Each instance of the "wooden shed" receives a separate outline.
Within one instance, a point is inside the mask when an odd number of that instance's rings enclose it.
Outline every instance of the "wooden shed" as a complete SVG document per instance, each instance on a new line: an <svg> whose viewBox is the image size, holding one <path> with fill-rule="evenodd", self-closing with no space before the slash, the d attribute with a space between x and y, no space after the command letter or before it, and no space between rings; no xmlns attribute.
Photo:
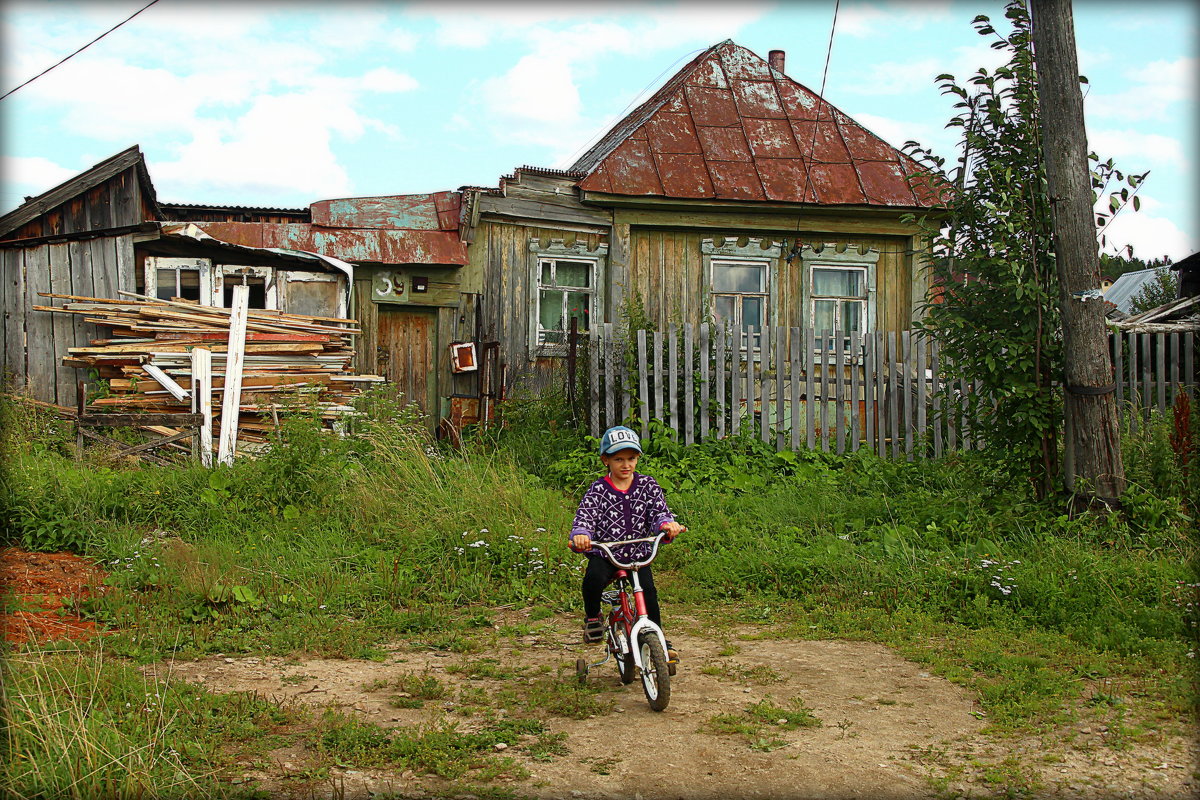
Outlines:
<svg viewBox="0 0 1200 800"><path fill-rule="evenodd" d="M87 346L98 332L85 318L37 311L34 307L61 304L64 300L45 298L42 294L120 299L120 292L142 293L164 299L178 297L206 305L226 306L234 284L250 285L251 307L322 316L345 316L349 310L353 272L349 264L314 253L237 244L218 240L191 224L173 221L173 209L158 202L141 153L134 145L0 218L0 273L3 321L0 371L9 387L23 390L37 400L71 407L76 401L77 371L60 364L69 348ZM281 220L302 212L241 212Z"/></svg>

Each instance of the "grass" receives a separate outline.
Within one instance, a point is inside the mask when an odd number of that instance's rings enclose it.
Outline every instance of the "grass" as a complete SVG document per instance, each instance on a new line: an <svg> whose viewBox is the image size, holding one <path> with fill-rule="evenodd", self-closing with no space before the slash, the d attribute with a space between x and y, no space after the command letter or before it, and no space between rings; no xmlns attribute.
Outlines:
<svg viewBox="0 0 1200 800"><path fill-rule="evenodd" d="M288 710L199 692L153 716L125 717L96 686L139 686L133 665L212 654L381 659L390 643L453 654L447 673L462 685L415 673L386 688L401 707L445 700L499 724L497 715L537 706L545 716L579 719L612 711L602 691L476 654L552 630L554 614L576 609L581 564L563 546L580 483L598 472L591 444L514 416L507 443L476 442L460 453L443 453L393 411L359 420L354 437L324 437L304 418L291 419L266 457L210 471L190 466L140 469L113 465L99 452L75 461L72 436L51 420L0 401L1 511L15 542L34 549L74 549L109 569L109 591L76 608L109 632L75 654L10 651L5 710L10 747L36 755L3 766L6 781L35 797L79 786L133 796L149 787L199 797L233 769L232 754L252 752L248 733L289 726ZM1068 514L1059 505L1031 502L1025 488L984 454L956 455L938 461L888 462L867 455L782 454L744 438L678 449L660 437L649 444L641 467L665 485L672 508L691 529L656 563L656 581L672 610L705 620L704 631L721 641L720 659L752 651L752 637L861 639L880 642L975 693L993 734L1014 736L1048 731L1079 718L1104 719L1109 747L1127 747L1187 718L1198 705L1190 676L1199 640L1196 512L1159 422L1125 443L1132 485L1122 515ZM330 720L313 744L331 764L341 757L415 764L453 781L516 770L465 732L450 727L388 735ZM717 723L768 750L779 740L776 724L745 711ZM718 679L771 686L779 673L722 660L702 670ZM562 742L545 731L531 735L540 758L561 757ZM187 703L243 719L225 727L183 712ZM493 610L501 605L531 610L524 623L504 625ZM48 698L47 687L60 684L81 688ZM747 641L728 638L733 627L755 631ZM163 746L168 731L191 750Z"/></svg>
<svg viewBox="0 0 1200 800"><path fill-rule="evenodd" d="M778 735L780 731L792 731L802 728L818 727L822 724L799 698L794 698L782 707L769 698L746 706L740 713L726 713L715 715L706 722L703 730L716 735L737 735L744 739L752 751L767 752L786 746L787 742Z"/></svg>

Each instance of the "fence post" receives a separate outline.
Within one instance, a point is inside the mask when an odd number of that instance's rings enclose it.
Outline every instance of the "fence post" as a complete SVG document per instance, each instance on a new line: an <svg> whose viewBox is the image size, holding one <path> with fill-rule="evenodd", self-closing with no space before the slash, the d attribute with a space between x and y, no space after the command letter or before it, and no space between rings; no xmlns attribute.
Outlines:
<svg viewBox="0 0 1200 800"><path fill-rule="evenodd" d="M639 389L639 403L641 422L641 433L644 438L648 435L650 414L651 414L649 402L648 381L649 364L647 357L646 329L638 329L637 334Z"/></svg>
<svg viewBox="0 0 1200 800"><path fill-rule="evenodd" d="M943 445L943 422L942 413L940 344L936 338L929 341L931 382L933 440L935 457L940 457L944 454Z"/></svg>
<svg viewBox="0 0 1200 800"><path fill-rule="evenodd" d="M845 451L845 393L843 384L845 361L845 349L843 345L843 332L835 328L833 334L833 340L835 364L834 380L835 414L834 429L835 427L837 453L841 456Z"/></svg>
<svg viewBox="0 0 1200 800"><path fill-rule="evenodd" d="M874 343L876 332L872 331L863 332L863 351L862 355L863 373L863 395L865 426L865 446L872 452L877 452L875 415L876 411L875 390L875 375L874 362L876 349Z"/></svg>
<svg viewBox="0 0 1200 800"><path fill-rule="evenodd" d="M611 427L616 424L613 420L615 412L614 379L614 355L612 343L612 323L603 323L604 378L603 382L604 388L605 416L603 428Z"/></svg>
<svg viewBox="0 0 1200 800"><path fill-rule="evenodd" d="M684 440L685 445L692 445L695 440L694 432L695 424L695 406L693 368L693 323L684 323L684 343L683 364L684 401L683 410Z"/></svg>
<svg viewBox="0 0 1200 800"><path fill-rule="evenodd" d="M859 398L861 386L860 374L861 360L861 333L856 330L851 332L849 365L850 369L850 407L851 415L850 442L851 452L855 452L859 449L862 432L859 412L861 407Z"/></svg>
<svg viewBox="0 0 1200 800"><path fill-rule="evenodd" d="M725 384L725 369L727 346L726 327L722 324L717 327L716 351L714 355L714 369L716 381L717 412L716 429L718 438L724 438L726 431L726 416L727 406Z"/></svg>
<svg viewBox="0 0 1200 800"><path fill-rule="evenodd" d="M776 447L777 451L782 451L786 446L784 430L785 394L785 369L786 361L784 357L785 335L785 328L776 325L774 338L774 354L775 376L774 382L775 398L774 407L775 413Z"/></svg>
<svg viewBox="0 0 1200 800"><path fill-rule="evenodd" d="M709 434L711 420L709 407L710 399L710 326L706 323L701 323L699 327L699 346L700 352L698 357L700 372L700 405L699 434L701 442L706 440Z"/></svg>
<svg viewBox="0 0 1200 800"><path fill-rule="evenodd" d="M593 436L600 436L600 348L601 344L600 331L600 326L595 326L589 333L589 362L590 366L589 383L589 399L591 432Z"/></svg>
<svg viewBox="0 0 1200 800"><path fill-rule="evenodd" d="M815 449L815 436L817 424L817 402L815 396L815 331L814 327L807 327L805 331L804 351L803 356L805 367L805 391L806 401L805 415L806 441L808 449Z"/></svg>
<svg viewBox="0 0 1200 800"><path fill-rule="evenodd" d="M730 331L732 335L731 350L730 395L730 433L733 437L740 433L740 413L742 370L742 341L744 328L734 326Z"/></svg>
<svg viewBox="0 0 1200 800"><path fill-rule="evenodd" d="M765 443L770 441L770 379L769 375L771 347L771 326L765 324L760 327L759 354L759 390L757 394L759 398L760 430L760 439Z"/></svg>
<svg viewBox="0 0 1200 800"><path fill-rule="evenodd" d="M917 384L916 401L917 405L916 438L923 457L928 457L927 432L927 416L926 357L926 338L919 333L916 337Z"/></svg>

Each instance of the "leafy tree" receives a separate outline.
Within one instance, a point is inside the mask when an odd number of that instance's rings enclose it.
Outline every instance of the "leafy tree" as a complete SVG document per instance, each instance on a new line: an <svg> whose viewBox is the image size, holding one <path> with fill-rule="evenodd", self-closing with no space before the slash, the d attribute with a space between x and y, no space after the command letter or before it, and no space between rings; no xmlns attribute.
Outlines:
<svg viewBox="0 0 1200 800"><path fill-rule="evenodd" d="M1002 36L984 15L972 22L979 35L991 38L993 48L1008 53L1007 63L991 72L981 68L962 84L947 73L936 78L944 95L955 97L955 115L946 126L960 129L959 153L953 166L916 142L906 142L905 149L947 180L930 188L942 191L946 216L919 220L925 230L933 278L922 326L940 341L950 378L963 378L980 388L966 397L970 432L998 451L1014 471L1029 475L1040 498L1049 495L1059 472L1057 433L1062 415L1062 397L1054 383L1062 374L1063 357L1050 202L1041 154L1040 117L1029 13L1023 2L1012 1L1004 9L1012 31ZM1100 193L1112 182L1128 184L1110 193L1107 212L1096 215L1101 226L1126 204L1144 176L1125 175L1092 154L1094 187Z"/></svg>
<svg viewBox="0 0 1200 800"><path fill-rule="evenodd" d="M1136 314L1158 307L1178 298L1178 280L1174 273L1165 266L1161 266L1155 270L1154 279L1146 283L1138 294L1131 299L1131 313Z"/></svg>
<svg viewBox="0 0 1200 800"><path fill-rule="evenodd" d="M1166 255L1148 261L1134 256L1131 251L1128 256L1119 254L1100 253L1099 258L1102 277L1114 281L1125 273L1147 269L1170 266L1173 261Z"/></svg>

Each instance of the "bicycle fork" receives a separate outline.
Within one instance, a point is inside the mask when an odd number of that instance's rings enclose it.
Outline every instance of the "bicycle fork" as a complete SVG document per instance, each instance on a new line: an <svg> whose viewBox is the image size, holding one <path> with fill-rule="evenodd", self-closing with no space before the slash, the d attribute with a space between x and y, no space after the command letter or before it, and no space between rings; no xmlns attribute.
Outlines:
<svg viewBox="0 0 1200 800"><path fill-rule="evenodd" d="M647 668L642 659L641 649L638 645L640 635L644 632L651 632L659 639L664 654L668 652L668 646L662 629L648 617L644 596L637 570L629 570L626 575L631 582L635 613L637 617L635 622L629 631L625 643L632 652L627 654L631 657L640 674Z"/></svg>

